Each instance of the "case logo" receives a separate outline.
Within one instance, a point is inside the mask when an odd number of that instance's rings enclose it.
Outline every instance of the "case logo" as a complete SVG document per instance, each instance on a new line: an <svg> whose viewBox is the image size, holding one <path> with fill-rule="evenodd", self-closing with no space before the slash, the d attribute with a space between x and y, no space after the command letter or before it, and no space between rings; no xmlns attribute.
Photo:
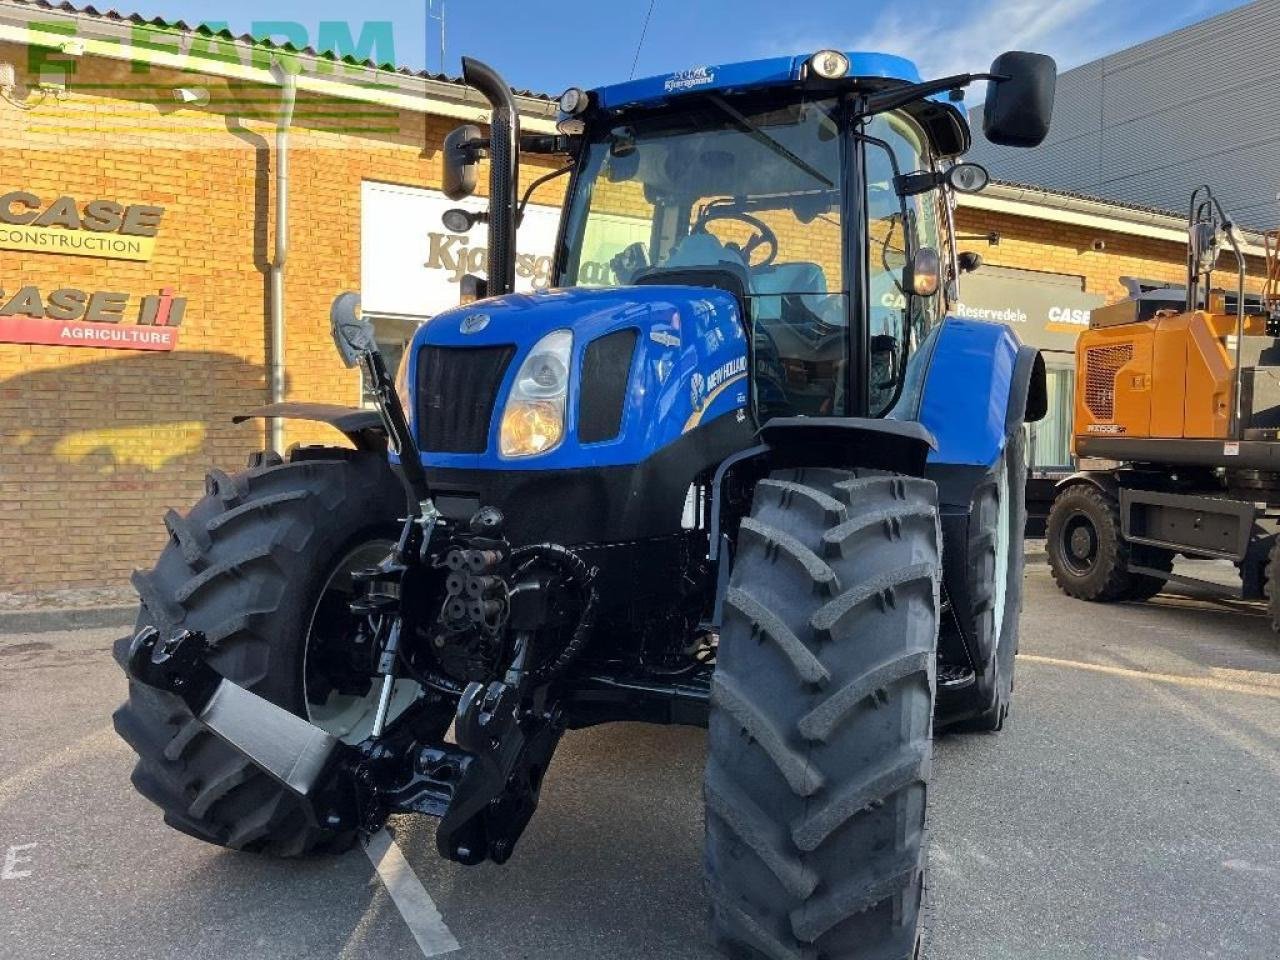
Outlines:
<svg viewBox="0 0 1280 960"><path fill-rule="evenodd" d="M486 314L479 313L466 316L461 320L459 329L461 334L467 335L477 333L485 329L490 324L490 316Z"/></svg>

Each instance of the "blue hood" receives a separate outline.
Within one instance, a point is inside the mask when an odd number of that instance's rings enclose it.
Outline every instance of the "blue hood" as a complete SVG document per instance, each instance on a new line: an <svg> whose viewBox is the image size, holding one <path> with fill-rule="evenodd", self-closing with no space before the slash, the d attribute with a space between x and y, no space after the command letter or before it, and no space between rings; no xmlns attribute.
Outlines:
<svg viewBox="0 0 1280 960"><path fill-rule="evenodd" d="M747 338L736 299L720 290L681 286L643 286L599 289L570 288L492 298L440 313L415 334L408 356L407 383L415 385L412 415L415 434L421 438L417 398L420 355L425 348L515 347L494 395L493 384L467 384L468 397L458 397L458 402L474 403L495 396L485 453L428 452L423 455L427 466L479 469L545 470L633 464L644 460L688 432L748 406ZM498 431L506 399L521 363L541 338L557 330L571 330L574 337L564 440L556 449L540 455L507 459L497 454ZM621 425L617 437L593 443L580 443L577 430L580 404L594 401L582 393L583 353L594 340L623 329L635 329L637 336L625 387Z"/></svg>

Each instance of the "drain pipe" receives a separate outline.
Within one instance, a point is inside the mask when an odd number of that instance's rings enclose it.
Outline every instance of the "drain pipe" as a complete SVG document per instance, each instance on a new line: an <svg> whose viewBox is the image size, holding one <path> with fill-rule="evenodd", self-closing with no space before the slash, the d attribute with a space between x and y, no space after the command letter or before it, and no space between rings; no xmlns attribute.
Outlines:
<svg viewBox="0 0 1280 960"><path fill-rule="evenodd" d="M270 314L269 379L270 400L273 404L283 402L285 381L285 306L284 291L285 269L288 251L289 147L289 129L293 117L297 86L297 76L277 61L271 67L272 76L281 84L280 110L277 119L275 145L276 168L275 185L275 228L274 255L270 272ZM273 416L269 424L270 448L283 456L283 419Z"/></svg>

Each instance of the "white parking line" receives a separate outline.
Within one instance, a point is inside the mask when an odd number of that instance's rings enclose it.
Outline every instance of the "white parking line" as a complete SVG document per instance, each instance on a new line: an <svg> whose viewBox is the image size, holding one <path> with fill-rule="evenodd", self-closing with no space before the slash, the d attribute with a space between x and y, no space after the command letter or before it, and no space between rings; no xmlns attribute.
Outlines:
<svg viewBox="0 0 1280 960"><path fill-rule="evenodd" d="M389 833L383 828L367 840L365 850L392 900L399 910L425 957L432 957L460 950L460 945L445 923L438 909Z"/></svg>
<svg viewBox="0 0 1280 960"><path fill-rule="evenodd" d="M1018 661L1076 669L1131 679L1142 680L1188 687L1202 688L1272 699L1280 699L1280 687L1276 686L1235 682L1215 678L1159 673L1143 670L1027 654L1019 654Z"/></svg>

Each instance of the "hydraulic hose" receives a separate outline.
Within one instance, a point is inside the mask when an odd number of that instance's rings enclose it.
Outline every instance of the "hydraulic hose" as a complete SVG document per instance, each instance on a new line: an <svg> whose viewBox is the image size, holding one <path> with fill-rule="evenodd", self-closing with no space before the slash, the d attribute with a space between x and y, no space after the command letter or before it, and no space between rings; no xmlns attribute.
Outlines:
<svg viewBox="0 0 1280 960"><path fill-rule="evenodd" d="M511 561L518 574L539 561L557 569L576 589L583 609L578 622L569 641L556 656L540 665L532 674L536 681L545 683L560 677L587 646L593 628L598 605L598 592L594 584L597 570L588 566L575 552L553 542L518 547L511 553Z"/></svg>

